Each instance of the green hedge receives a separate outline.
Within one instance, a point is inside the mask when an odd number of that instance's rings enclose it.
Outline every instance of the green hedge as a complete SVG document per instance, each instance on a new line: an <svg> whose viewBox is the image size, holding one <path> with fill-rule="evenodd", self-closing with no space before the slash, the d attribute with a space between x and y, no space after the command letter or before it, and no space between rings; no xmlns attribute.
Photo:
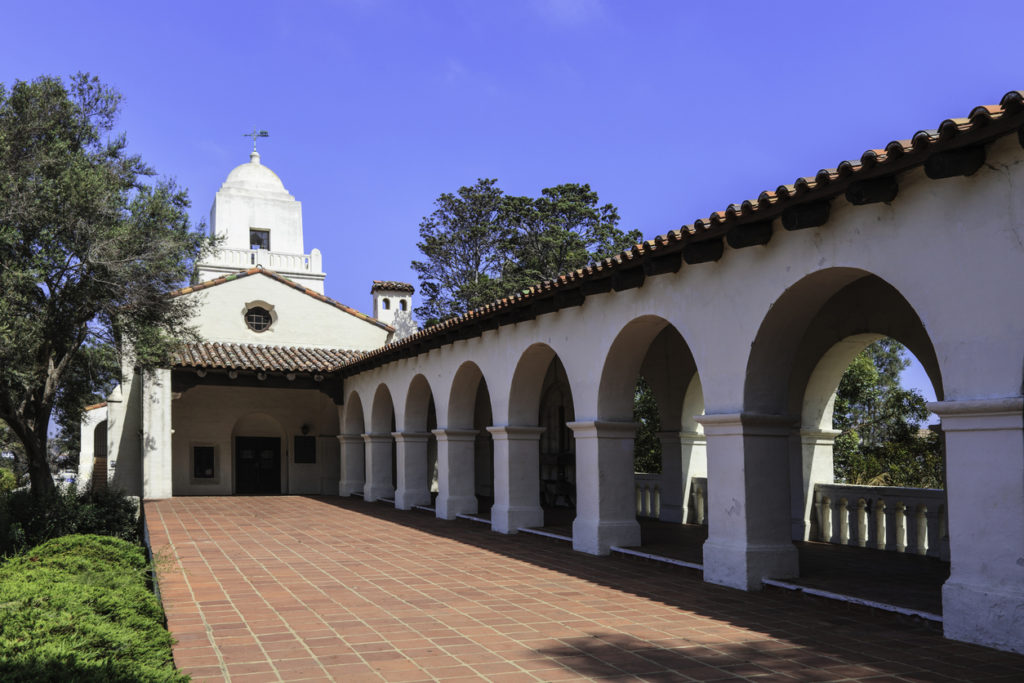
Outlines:
<svg viewBox="0 0 1024 683"><path fill-rule="evenodd" d="M0 681L185 681L189 678L172 667L171 636L164 627L162 610L148 583L148 564L142 547L121 539L91 535L72 535L50 540L0 564Z"/></svg>

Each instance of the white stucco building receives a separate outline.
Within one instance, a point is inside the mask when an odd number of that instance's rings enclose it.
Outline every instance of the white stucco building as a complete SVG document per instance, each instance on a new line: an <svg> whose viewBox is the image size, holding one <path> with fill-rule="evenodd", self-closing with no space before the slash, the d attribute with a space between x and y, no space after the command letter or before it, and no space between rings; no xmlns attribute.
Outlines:
<svg viewBox="0 0 1024 683"><path fill-rule="evenodd" d="M98 427L104 428L109 479L153 499L173 495L318 492L390 500L400 509L432 505L439 518L482 514L500 534L569 519L573 548L594 555L641 543L638 514L708 525L702 565L705 580L748 591L799 574L795 543L812 537L847 545L949 557L950 573L941 595L944 630L949 637L1024 653L1024 95L1014 90L992 105L768 191L600 262L416 333L401 319L411 293L398 283L376 283L372 318L322 296L318 253L304 254L297 204L257 158L233 171L216 199L211 227L226 234L225 256L200 268L202 282L173 295L202 297L201 327L211 341L183 349L174 367L141 378L126 368L122 385L83 427L83 476L87 478ZM832 408L838 381L854 356L879 336L895 337L914 353L933 383L945 438L947 490L926 496L898 490L839 490L832 483ZM632 393L639 373L649 380L661 410L662 474L642 481L632 472Z"/></svg>

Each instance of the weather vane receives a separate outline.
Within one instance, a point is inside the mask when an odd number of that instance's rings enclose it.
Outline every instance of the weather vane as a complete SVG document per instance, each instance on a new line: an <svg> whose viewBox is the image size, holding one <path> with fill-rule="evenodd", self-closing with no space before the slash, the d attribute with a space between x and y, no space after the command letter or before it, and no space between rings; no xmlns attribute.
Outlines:
<svg viewBox="0 0 1024 683"><path fill-rule="evenodd" d="M256 142L258 138L265 138L269 137L269 133L265 130L260 130L255 128L249 133L243 134L244 137L248 137L252 139L253 145L253 151L256 151Z"/></svg>

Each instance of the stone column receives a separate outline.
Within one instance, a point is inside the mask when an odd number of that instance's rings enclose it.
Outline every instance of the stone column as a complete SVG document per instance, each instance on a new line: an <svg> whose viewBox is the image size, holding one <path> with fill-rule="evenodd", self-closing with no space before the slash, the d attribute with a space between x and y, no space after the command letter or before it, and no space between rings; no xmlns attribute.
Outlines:
<svg viewBox="0 0 1024 683"><path fill-rule="evenodd" d="M338 484L338 496L348 497L355 493L362 493L365 485L365 445L363 436L359 434L341 434L337 436L341 451L340 476Z"/></svg>
<svg viewBox="0 0 1024 683"><path fill-rule="evenodd" d="M743 413L703 415L695 418L704 428L708 444L709 537L704 546L704 577L706 581L745 590L760 590L763 578L790 578L798 575L798 555L791 539L791 504L789 470L790 437L798 421L792 417Z"/></svg>
<svg viewBox="0 0 1024 683"><path fill-rule="evenodd" d="M943 587L943 626L946 637L1024 654L1024 416L1024 398L1011 398L936 402L927 406L941 418L946 438L946 465L951 574Z"/></svg>
<svg viewBox="0 0 1024 683"><path fill-rule="evenodd" d="M393 499L395 490L392 479L392 438L390 434L363 434L365 445L365 484L363 490L364 501L372 502L382 498Z"/></svg>
<svg viewBox="0 0 1024 683"><path fill-rule="evenodd" d="M576 448L576 518L573 524L573 549L597 555L608 555L611 546L640 546L640 527L636 519L633 448L636 426L633 422L578 421L567 424L574 432Z"/></svg>
<svg viewBox="0 0 1024 683"><path fill-rule="evenodd" d="M791 539L805 541L810 540L811 520L814 502L814 484L819 483L834 483L834 466L833 447L835 439L842 431L829 429L809 429L805 428L800 431L801 446L799 463L792 463L791 472L792 501Z"/></svg>
<svg viewBox="0 0 1024 683"><path fill-rule="evenodd" d="M660 513L659 517L661 521L681 523L684 517L683 511L684 489L686 478L683 465L680 433L671 431L660 431L658 435L662 451L661 464L662 462L660 505Z"/></svg>
<svg viewBox="0 0 1024 683"><path fill-rule="evenodd" d="M475 437L478 430L436 429L432 431L437 436L438 456L438 494L435 507L437 518L454 519L460 514L476 514L478 510L478 503L475 493Z"/></svg>
<svg viewBox="0 0 1024 683"><path fill-rule="evenodd" d="M506 534L514 533L521 527L543 526L544 516L540 503L539 440L545 428L520 426L492 426L487 428L493 437L494 449L494 504L491 510L491 524L493 530Z"/></svg>
<svg viewBox="0 0 1024 683"><path fill-rule="evenodd" d="M694 515L690 520L691 495L693 478L707 478L707 443L704 434L696 431L683 431L678 434L681 452L682 484L682 514L681 521L689 523L697 523L698 516Z"/></svg>
<svg viewBox="0 0 1024 683"><path fill-rule="evenodd" d="M397 477L395 496L395 507L407 511L415 506L429 505L431 501L427 450L429 433L407 432L409 433L396 432L392 433L396 443Z"/></svg>
<svg viewBox="0 0 1024 683"><path fill-rule="evenodd" d="M143 473L143 499L157 499L170 498L172 494L172 452L171 379L170 369L162 368L143 373L142 431Z"/></svg>

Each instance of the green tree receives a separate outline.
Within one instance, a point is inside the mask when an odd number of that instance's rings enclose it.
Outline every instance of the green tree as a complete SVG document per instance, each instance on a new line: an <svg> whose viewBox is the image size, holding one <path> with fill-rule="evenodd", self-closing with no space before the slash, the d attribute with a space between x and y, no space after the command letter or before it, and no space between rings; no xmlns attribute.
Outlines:
<svg viewBox="0 0 1024 683"><path fill-rule="evenodd" d="M422 305L416 308L417 315L426 326L457 315L627 248L641 239L639 231L624 232L618 228L619 214L612 204L599 205L598 195L587 184L565 184L543 189L541 197L507 196L498 188L496 179L479 179L474 187L461 187L456 194L444 193L435 202L435 211L420 222L420 241L417 245L425 259L413 261L412 266L419 276Z"/></svg>
<svg viewBox="0 0 1024 683"><path fill-rule="evenodd" d="M24 449L33 494L40 497L54 492L47 457L47 431L56 407L62 408L65 422L74 422L92 387L87 380L103 345L133 350L130 362L143 369L162 363L177 340L195 335L189 325L193 305L186 297L168 298L165 293L188 279L195 261L211 243L189 225L187 194L169 181L153 179L154 172L137 156L127 154L124 134L113 134L121 97L116 91L84 73L65 82L52 76L14 83L10 90L0 84L0 385L0 419L6 422Z"/></svg>
<svg viewBox="0 0 1024 683"><path fill-rule="evenodd" d="M645 378L641 376L637 381L634 396L633 419L637 426L634 444L634 472L660 473L662 469L662 448L658 433L661 429L659 410L653 392Z"/></svg>
<svg viewBox="0 0 1024 683"><path fill-rule="evenodd" d="M910 364L905 347L897 341L886 338L874 342L856 357L844 374L837 391L833 419L834 428L842 431L834 443L835 478L846 483L941 488L944 484L943 460L937 433L930 431L923 435L919 426L929 414L923 398L918 392L901 386L900 373Z"/></svg>
<svg viewBox="0 0 1024 683"><path fill-rule="evenodd" d="M502 296L506 290L500 281L507 254L507 230L504 223L505 195L497 186L497 179L479 179L474 186L460 188L456 194L444 193L435 202L435 210L421 221L419 228L420 240L417 245L425 259L411 262L419 277L421 305L414 310L424 325L430 325L487 303Z"/></svg>

